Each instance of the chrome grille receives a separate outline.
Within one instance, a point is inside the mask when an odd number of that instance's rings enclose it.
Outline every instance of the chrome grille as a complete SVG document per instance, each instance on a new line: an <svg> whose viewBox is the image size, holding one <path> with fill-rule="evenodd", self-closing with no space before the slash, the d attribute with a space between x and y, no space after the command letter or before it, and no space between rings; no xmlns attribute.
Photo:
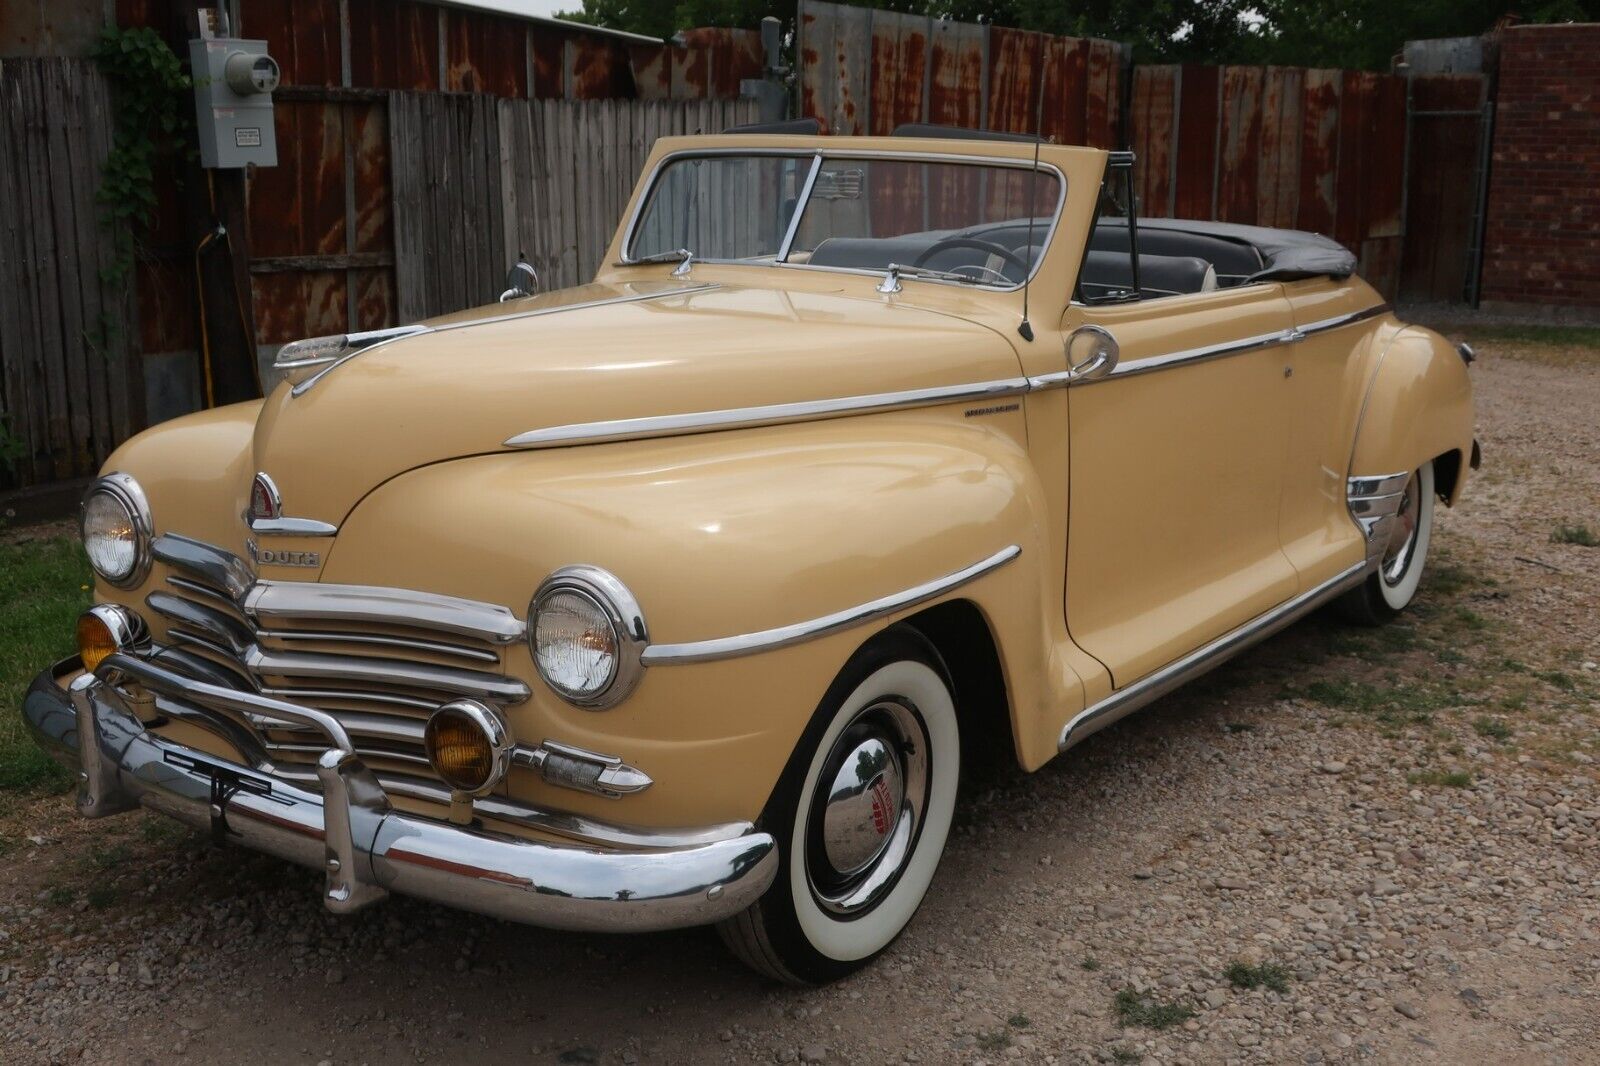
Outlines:
<svg viewBox="0 0 1600 1066"><path fill-rule="evenodd" d="M242 560L227 551L172 533L156 538L153 555L168 567L165 586L147 594L146 605L166 621L168 644L193 662L196 658L225 673L239 687L334 714L349 733L358 753L376 769L431 776L422 747L423 726L431 711L451 699L468 697L504 708L528 699L527 685L501 672L503 649L523 637L524 622L503 606L388 587L259 581ZM327 745L313 728L257 717L253 720L274 763L312 763Z"/></svg>

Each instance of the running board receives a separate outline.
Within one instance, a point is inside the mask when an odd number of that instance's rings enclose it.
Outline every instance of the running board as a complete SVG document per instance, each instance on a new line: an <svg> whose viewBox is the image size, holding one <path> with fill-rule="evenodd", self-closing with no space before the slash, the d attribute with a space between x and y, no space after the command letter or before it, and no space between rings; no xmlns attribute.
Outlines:
<svg viewBox="0 0 1600 1066"><path fill-rule="evenodd" d="M1063 727L1058 743L1058 753L1095 731L1139 709L1305 616L1344 592L1360 584L1368 574L1368 564L1363 560L1327 581L1242 625L1077 714Z"/></svg>

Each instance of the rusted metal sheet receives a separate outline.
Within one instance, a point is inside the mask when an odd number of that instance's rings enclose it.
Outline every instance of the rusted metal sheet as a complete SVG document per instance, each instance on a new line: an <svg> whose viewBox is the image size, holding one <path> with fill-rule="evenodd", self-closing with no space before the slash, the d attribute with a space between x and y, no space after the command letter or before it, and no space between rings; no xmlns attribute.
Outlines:
<svg viewBox="0 0 1600 1066"><path fill-rule="evenodd" d="M11 57L86 56L92 51L99 38L104 16L101 4L42 3L38 0L0 0L0 55Z"/></svg>
<svg viewBox="0 0 1600 1066"><path fill-rule="evenodd" d="M1369 194L1363 234L1364 238L1397 237L1403 235L1404 183L1406 160L1406 87L1404 78L1392 75L1376 75L1366 139L1368 165L1366 171Z"/></svg>
<svg viewBox="0 0 1600 1066"><path fill-rule="evenodd" d="M1177 66L1147 66L1134 70L1130 119L1133 148L1136 153L1141 215L1166 217L1172 214L1174 190L1174 167L1177 127L1177 91L1180 74Z"/></svg>
<svg viewBox="0 0 1600 1066"><path fill-rule="evenodd" d="M563 53L564 75L567 99L595 100L634 96L634 88L631 68L624 48L613 40L586 34L574 34L566 40Z"/></svg>
<svg viewBox="0 0 1600 1066"><path fill-rule="evenodd" d="M1185 65L1180 68L1177 84L1177 159L1175 168L1172 215L1181 218L1208 219L1213 217L1216 194L1218 137L1221 118L1221 67Z"/></svg>
<svg viewBox="0 0 1600 1066"><path fill-rule="evenodd" d="M520 20L483 12L451 8L444 8L447 58L446 91L479 93L516 98L527 97L527 24Z"/></svg>
<svg viewBox="0 0 1600 1066"><path fill-rule="evenodd" d="M1089 40L1070 37L1053 38L1046 50L1045 80L1044 135L1057 144L1079 145L1088 143L1088 63L1090 44Z"/></svg>
<svg viewBox="0 0 1600 1066"><path fill-rule="evenodd" d="M295 271L251 275L251 286L255 309L257 338L262 344L282 344L299 338L340 333L348 331L346 273L342 271Z"/></svg>
<svg viewBox="0 0 1600 1066"><path fill-rule="evenodd" d="M988 104L985 127L990 129L1020 133L1033 133L1039 125L1038 105L1045 44L1049 39L1048 35L993 26L990 31L988 77Z"/></svg>
<svg viewBox="0 0 1600 1066"><path fill-rule="evenodd" d="M870 85L869 132L886 136L903 123L922 121L924 116L924 88L927 75L929 19L925 16L883 11L874 13L870 46L870 67L873 72Z"/></svg>
<svg viewBox="0 0 1600 1066"><path fill-rule="evenodd" d="M349 0L349 50L352 86L398 90L431 91L439 88L439 21L438 8L409 0Z"/></svg>
<svg viewBox="0 0 1600 1066"><path fill-rule="evenodd" d="M981 26L940 20L932 24L928 70L927 121L938 124L974 127L980 123L983 113L984 64L986 28Z"/></svg>
<svg viewBox="0 0 1600 1066"><path fill-rule="evenodd" d="M565 97L564 72L564 59L567 34L541 26L529 29L529 44L533 73L535 99L559 99Z"/></svg>
<svg viewBox="0 0 1600 1066"><path fill-rule="evenodd" d="M1261 147L1263 69L1258 67L1223 67L1222 72L1222 103L1218 182L1215 218L1224 221L1254 223L1257 213L1258 158Z"/></svg>
<svg viewBox="0 0 1600 1066"><path fill-rule="evenodd" d="M839 135L862 135L869 127L869 57L867 44L870 40L872 9L820 3L802 3L798 9L802 115L817 118L827 132Z"/></svg>
<svg viewBox="0 0 1600 1066"><path fill-rule="evenodd" d="M1397 236L1380 237L1364 240L1359 249L1358 269L1360 276L1387 298L1393 300L1398 292L1402 238Z"/></svg>
<svg viewBox="0 0 1600 1066"><path fill-rule="evenodd" d="M354 219L355 227L349 250L355 253L376 253L392 251L390 162L388 128L388 108L386 103L343 105L353 171L353 182L348 186L354 197L349 213Z"/></svg>
<svg viewBox="0 0 1600 1066"><path fill-rule="evenodd" d="M1332 235L1336 219L1336 188L1338 149L1338 133L1343 81L1340 70L1306 69L1303 75L1300 145L1301 159L1295 224L1297 228Z"/></svg>
<svg viewBox="0 0 1600 1066"><path fill-rule="evenodd" d="M1298 195L1301 152L1300 139L1304 73L1300 68L1267 67L1264 74L1261 108L1261 144L1257 162L1257 224L1278 227L1294 227Z"/></svg>
<svg viewBox="0 0 1600 1066"><path fill-rule="evenodd" d="M683 43L681 51L706 58L702 72L684 95L693 98L733 98L739 95L740 79L761 77L762 53L759 31L721 27L684 29L679 36Z"/></svg>
<svg viewBox="0 0 1600 1066"><path fill-rule="evenodd" d="M1111 148L1120 147L1121 89L1121 48L1113 42L1090 38L1086 67L1085 142L1093 147Z"/></svg>
<svg viewBox="0 0 1600 1066"><path fill-rule="evenodd" d="M283 85L336 86L342 84L342 50L339 6L326 0L253 0L244 16L241 31L266 40L269 52L279 63Z"/></svg>
<svg viewBox="0 0 1600 1066"><path fill-rule="evenodd" d="M279 162L276 167L258 168L251 174L249 191L250 245L254 257L281 257L314 254L336 254L346 251L345 176L345 125L339 105L318 102L280 101L275 107Z"/></svg>

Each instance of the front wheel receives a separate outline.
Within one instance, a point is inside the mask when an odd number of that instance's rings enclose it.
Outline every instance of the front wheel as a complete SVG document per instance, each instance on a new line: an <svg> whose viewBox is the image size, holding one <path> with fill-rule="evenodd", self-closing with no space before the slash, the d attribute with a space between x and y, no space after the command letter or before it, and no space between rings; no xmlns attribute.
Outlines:
<svg viewBox="0 0 1600 1066"><path fill-rule="evenodd" d="M1376 626L1389 622L1411 603L1419 587L1431 538L1435 482L1432 463L1425 463L1408 479L1381 558L1376 568L1361 585L1345 595L1339 602L1342 613L1349 619L1359 624Z"/></svg>
<svg viewBox="0 0 1600 1066"><path fill-rule="evenodd" d="M937 653L921 634L903 627L886 631L859 652L835 680L779 782L762 820L778 839L782 861L779 878L761 900L717 928L734 955L757 970L792 985L833 981L866 965L905 929L923 900L943 852L953 813L960 763L960 738L951 686Z"/></svg>

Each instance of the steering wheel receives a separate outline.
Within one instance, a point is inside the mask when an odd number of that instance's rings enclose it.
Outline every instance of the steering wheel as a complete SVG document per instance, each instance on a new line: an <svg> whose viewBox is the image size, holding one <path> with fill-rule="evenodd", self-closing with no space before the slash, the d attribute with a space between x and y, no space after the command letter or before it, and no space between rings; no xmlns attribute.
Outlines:
<svg viewBox="0 0 1600 1066"><path fill-rule="evenodd" d="M968 237L949 237L937 241L921 253L911 265L921 268L935 255L942 251L963 248L976 250L998 257L1007 264L1016 268L1024 278L1029 273L1029 264L1012 251L994 242ZM952 273L964 269L984 270L1004 280L1009 280L1001 272L982 264L965 264L951 269Z"/></svg>

